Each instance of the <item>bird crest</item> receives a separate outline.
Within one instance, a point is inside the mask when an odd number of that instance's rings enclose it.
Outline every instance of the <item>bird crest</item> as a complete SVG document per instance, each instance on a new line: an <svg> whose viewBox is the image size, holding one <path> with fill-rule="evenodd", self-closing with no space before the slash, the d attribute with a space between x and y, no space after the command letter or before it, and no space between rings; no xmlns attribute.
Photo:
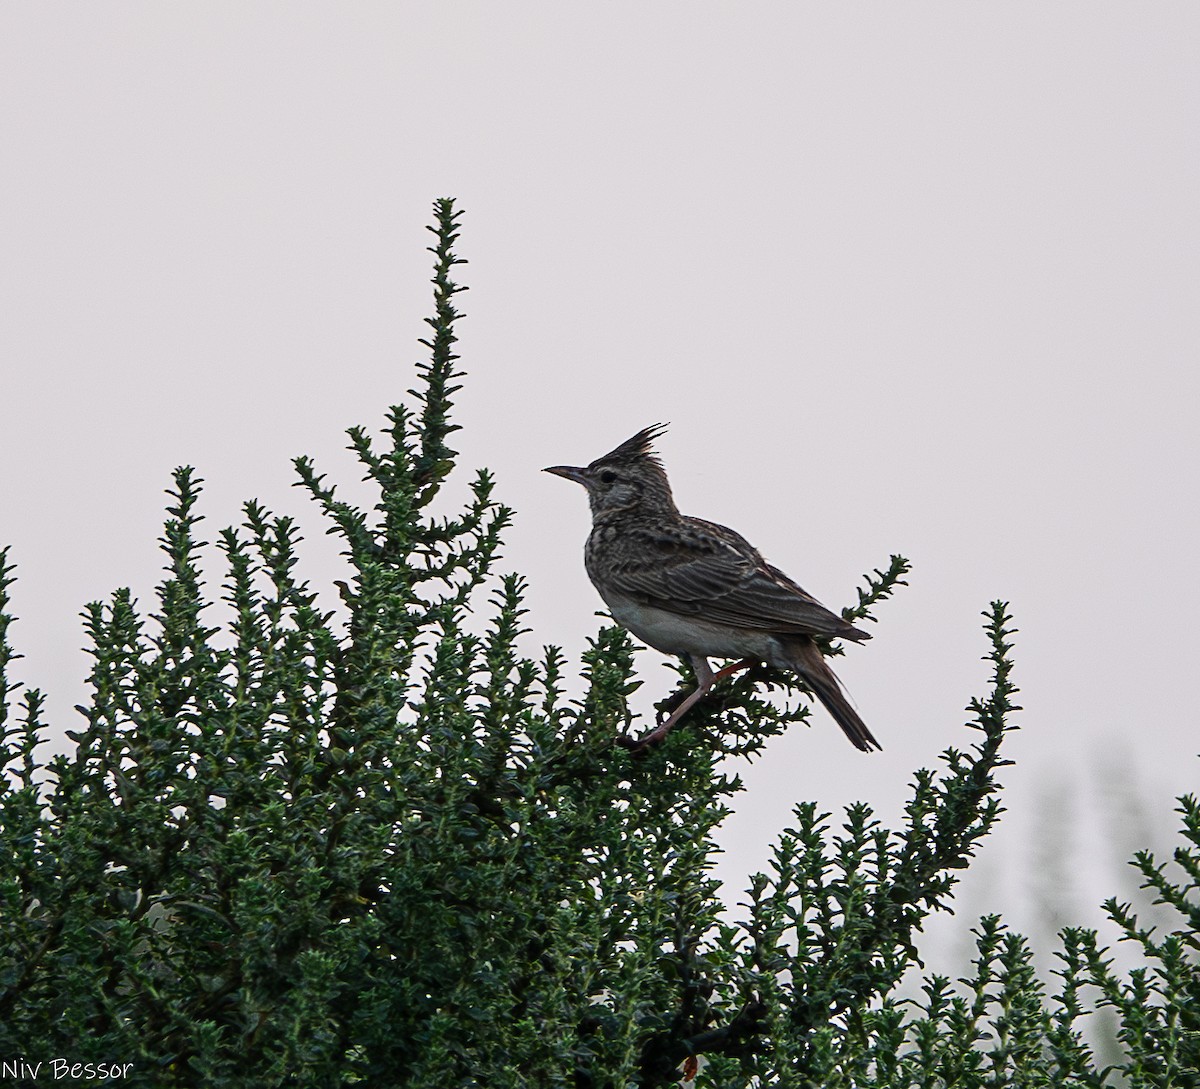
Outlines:
<svg viewBox="0 0 1200 1089"><path fill-rule="evenodd" d="M648 426L606 454L592 462L593 466L609 462L632 461L646 459L661 468L661 462L653 447L653 441L665 433L668 425L659 423Z"/></svg>

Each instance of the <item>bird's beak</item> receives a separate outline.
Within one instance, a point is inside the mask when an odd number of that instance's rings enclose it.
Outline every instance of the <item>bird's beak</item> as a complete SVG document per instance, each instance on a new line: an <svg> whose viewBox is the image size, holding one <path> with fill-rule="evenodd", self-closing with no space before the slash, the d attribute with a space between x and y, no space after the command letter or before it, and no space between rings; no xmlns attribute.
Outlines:
<svg viewBox="0 0 1200 1089"><path fill-rule="evenodd" d="M548 467L542 471L553 474L578 483L587 487L588 481L586 472L584 468L561 465Z"/></svg>

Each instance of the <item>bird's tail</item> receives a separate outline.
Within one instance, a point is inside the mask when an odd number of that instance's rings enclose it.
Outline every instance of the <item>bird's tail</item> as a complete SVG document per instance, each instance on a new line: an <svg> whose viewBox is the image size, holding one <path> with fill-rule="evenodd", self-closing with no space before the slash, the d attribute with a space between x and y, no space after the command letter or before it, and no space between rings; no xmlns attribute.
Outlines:
<svg viewBox="0 0 1200 1089"><path fill-rule="evenodd" d="M818 647L809 638L791 640L787 645L790 666L802 679L822 703L855 747L861 751L882 750L880 745L847 699L839 680L827 664Z"/></svg>

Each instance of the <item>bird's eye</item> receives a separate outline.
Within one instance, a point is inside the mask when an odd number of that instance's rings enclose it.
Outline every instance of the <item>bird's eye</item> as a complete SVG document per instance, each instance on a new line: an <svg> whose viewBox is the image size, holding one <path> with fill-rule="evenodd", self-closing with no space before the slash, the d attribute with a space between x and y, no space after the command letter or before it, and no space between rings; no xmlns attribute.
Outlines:
<svg viewBox="0 0 1200 1089"><path fill-rule="evenodd" d="M605 470L600 475L600 481L606 484L611 484L617 480L617 474L611 470Z"/></svg>

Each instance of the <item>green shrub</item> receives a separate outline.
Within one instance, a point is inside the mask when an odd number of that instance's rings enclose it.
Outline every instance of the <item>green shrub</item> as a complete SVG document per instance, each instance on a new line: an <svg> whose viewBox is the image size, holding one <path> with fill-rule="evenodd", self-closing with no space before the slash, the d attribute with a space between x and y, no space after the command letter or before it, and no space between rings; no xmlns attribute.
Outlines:
<svg viewBox="0 0 1200 1089"><path fill-rule="evenodd" d="M167 563L154 614L144 616L127 590L87 607L92 692L71 754L40 762L42 695L1 679L0 1058L134 1063L124 1084L159 1086L646 1087L676 1084L699 1056L698 1085L859 1087L1196 1084L1199 811L1193 798L1182 801L1188 847L1174 857L1186 878L1174 884L1151 856L1137 858L1146 883L1179 912L1180 930L1157 938L1117 903L1109 911L1125 936L1142 947L1148 966L1124 979L1114 975L1094 933L1065 930L1058 992L1047 996L1024 941L991 916L980 923L975 969L958 984L932 977L915 1007L895 997L926 915L947 906L956 879L1000 814L996 778L1012 705L1010 620L1001 602L984 614L992 690L970 704L973 745L946 753L940 773L917 772L903 828L890 832L860 803L837 822L804 802L775 847L770 873L753 876L739 923L730 922L711 872L715 833L743 786L722 760L757 755L767 739L807 717L807 703L786 675L758 668L719 689L661 748L639 759L614 741L631 722L632 644L618 628L600 629L582 660L583 698L566 698L568 664L553 646L536 659L522 656L522 580L491 571L510 512L496 501L487 471L476 474L468 504L454 517L434 517L430 506L455 462L452 437L458 213L446 199L435 204L435 310L412 404L392 408L381 440L356 427L348 435L378 499L369 511L345 501L306 458L297 460L298 479L343 542L349 580L338 584L345 615L326 613L297 571L297 525L247 502L242 525L216 535L228 572L216 601L200 577L200 482L191 468L177 470L163 540ZM1089 998L1116 1011L1127 1058L1119 1070L1099 1073L1079 1029ZM847 617L864 618L904 580L906 560L873 573ZM10 662L7 554L0 561L0 679Z"/></svg>

